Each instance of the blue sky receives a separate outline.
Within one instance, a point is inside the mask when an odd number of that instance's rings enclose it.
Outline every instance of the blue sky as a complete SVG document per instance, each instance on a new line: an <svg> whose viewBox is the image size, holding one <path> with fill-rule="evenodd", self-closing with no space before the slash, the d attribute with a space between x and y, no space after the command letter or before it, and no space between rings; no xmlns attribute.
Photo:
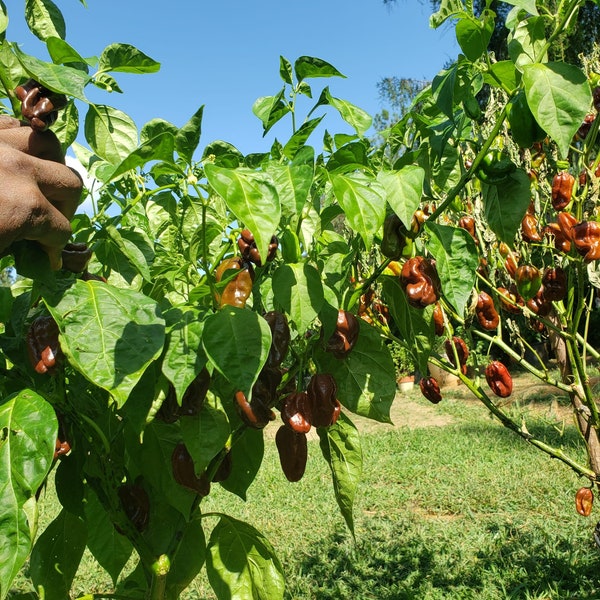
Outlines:
<svg viewBox="0 0 600 600"><path fill-rule="evenodd" d="M285 142L291 131L289 123L277 127L263 140L261 123L252 113L252 105L258 97L277 93L283 85L279 75L279 55L293 62L300 55L316 56L332 64L348 78L327 80L312 79L313 94L318 97L323 84L328 84L333 96L344 99L373 114L383 108L375 85L382 77L391 76L431 79L458 51L452 28L429 29L429 1L399 0L391 9L381 0L303 0L296 2L281 0L207 2L187 0L153 3L143 0L87 0L87 9L76 0L54 0L63 12L67 25L67 41L84 56L98 55L106 45L115 42L131 43L162 64L160 73L143 75L114 74L125 94L89 93L91 100L112 105L128 113L139 126L152 118L160 117L180 126L201 106L205 104L201 148L216 139L228 141L245 153L267 151L275 136ZM46 58L41 47L25 27L20 3L10 2L7 39L19 42L25 52ZM327 116L325 123L331 133L351 132L347 126Z"/></svg>

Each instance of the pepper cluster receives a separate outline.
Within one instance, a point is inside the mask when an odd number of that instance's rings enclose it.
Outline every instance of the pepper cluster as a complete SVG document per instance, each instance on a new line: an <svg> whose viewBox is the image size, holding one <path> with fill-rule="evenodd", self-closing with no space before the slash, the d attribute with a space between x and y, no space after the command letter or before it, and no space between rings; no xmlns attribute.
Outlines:
<svg viewBox="0 0 600 600"><path fill-rule="evenodd" d="M21 102L21 114L29 123L33 130L44 131L56 121L59 110L68 104L65 95L55 93L42 85L33 79L29 79L28 81L16 87L14 91L16 96Z"/></svg>

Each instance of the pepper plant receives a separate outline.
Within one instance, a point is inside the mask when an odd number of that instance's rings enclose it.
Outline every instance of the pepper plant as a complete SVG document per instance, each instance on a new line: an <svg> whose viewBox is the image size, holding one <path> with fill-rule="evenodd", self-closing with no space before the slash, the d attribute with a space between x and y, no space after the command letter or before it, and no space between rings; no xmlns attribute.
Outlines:
<svg viewBox="0 0 600 600"><path fill-rule="evenodd" d="M582 1L563 1L553 13L532 0L515 0L508 18L510 60L498 62L486 51L496 17L489 7L477 16L470 2L446 0L430 20L435 28L452 18L462 55L419 94L410 112L388 132L384 148L369 143L370 116L332 91L339 70L324 60L306 56L279 60L281 90L257 100L253 107L266 135L279 120L291 123L288 140L274 139L268 152L245 155L226 141L201 142L202 106L180 127L157 117L139 130L129 116L107 104L90 104L85 92L87 85L115 91L119 72L152 72L160 65L133 46L117 43L103 50L97 62L84 60L66 41L61 11L49 0L24 3L29 29L45 43L52 62L28 55L7 40L7 9L1 4L0 83L7 111L28 118L13 90L31 80L68 100L53 128L66 150L70 145L97 183L93 214L77 214L61 271L51 272L43 252L28 242L15 244L0 266L15 268L19 279L0 295L1 443L5 481L1 499L0 598L6 597L15 576L28 558L32 586L47 600L66 598L86 546L114 581L113 597L176 599L203 567L218 598L283 598L285 575L269 541L250 525L225 514L203 511L202 500L216 484L245 499L261 464L265 443L276 443L284 475L291 483L302 477L307 458L306 432L316 427L322 458L329 464L337 502L351 532L354 527L352 506L362 467L360 437L352 421L353 413L387 423L395 389L394 367L387 343L393 341L408 349L422 374L424 395L437 403L444 395L427 371L432 363L458 376L503 424L596 485L598 474L598 411L585 359L598 356L587 340L596 277L597 128L591 90L596 87L594 57L583 67L545 60L551 41L568 29ZM570 394L588 452L588 464L548 445L511 417L490 391L506 396L512 385L503 359L518 363L541 379ZM44 532L36 531L36 515L46 478L53 477L61 510ZM535 336L549 336L559 360L560 377L524 357ZM575 179L565 206L553 207L553 176L569 171ZM324 134L318 150L315 133L330 111L340 114L349 131ZM491 366L471 363L475 339L489 343ZM298 98L314 99L307 115L298 114ZM590 514L589 494L578 494L580 511ZM85 145L77 143L81 107ZM134 571L122 572L132 555L138 559ZM277 428L276 436L264 436L266 427Z"/></svg>

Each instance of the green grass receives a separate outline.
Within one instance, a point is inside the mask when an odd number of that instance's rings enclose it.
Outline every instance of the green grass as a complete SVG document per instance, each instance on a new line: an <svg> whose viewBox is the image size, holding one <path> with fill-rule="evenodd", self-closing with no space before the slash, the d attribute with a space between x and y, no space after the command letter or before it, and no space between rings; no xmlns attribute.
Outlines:
<svg viewBox="0 0 600 600"><path fill-rule="evenodd" d="M281 473L274 443L269 440L262 470L249 491L247 503L215 486L205 505L205 511L221 511L251 523L271 540L285 568L288 600L328 599L377 600L506 599L549 600L600 599L600 555L592 540L592 530L599 515L596 509L588 520L575 513L574 494L582 482L562 464L543 455L489 418L479 406L448 397L434 409L452 417L451 425L410 430L384 427L363 437L364 475L355 503L356 543L351 538L336 507L328 469L315 442L310 443L307 473L300 483L289 484ZM532 424L538 436L577 455L577 435L572 427L561 428L543 418ZM77 593L91 592L90 586L109 586L89 557L76 583ZM206 600L215 598L203 573L181 599ZM416 393L410 399L426 404ZM207 520L207 532L214 523Z"/></svg>

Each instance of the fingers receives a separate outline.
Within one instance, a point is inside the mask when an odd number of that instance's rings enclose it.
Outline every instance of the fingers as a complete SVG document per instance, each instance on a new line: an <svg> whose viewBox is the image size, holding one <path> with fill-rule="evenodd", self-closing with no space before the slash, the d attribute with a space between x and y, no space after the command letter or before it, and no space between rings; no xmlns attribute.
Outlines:
<svg viewBox="0 0 600 600"><path fill-rule="evenodd" d="M40 190L47 199L64 215L70 220L75 213L81 199L83 184L81 177L75 170L65 166L35 158L30 156L30 160L34 169L36 180Z"/></svg>
<svg viewBox="0 0 600 600"><path fill-rule="evenodd" d="M16 120L9 117L0 118L0 142L31 156L64 164L64 158L60 144L55 134L50 131L35 131L25 123Z"/></svg>

